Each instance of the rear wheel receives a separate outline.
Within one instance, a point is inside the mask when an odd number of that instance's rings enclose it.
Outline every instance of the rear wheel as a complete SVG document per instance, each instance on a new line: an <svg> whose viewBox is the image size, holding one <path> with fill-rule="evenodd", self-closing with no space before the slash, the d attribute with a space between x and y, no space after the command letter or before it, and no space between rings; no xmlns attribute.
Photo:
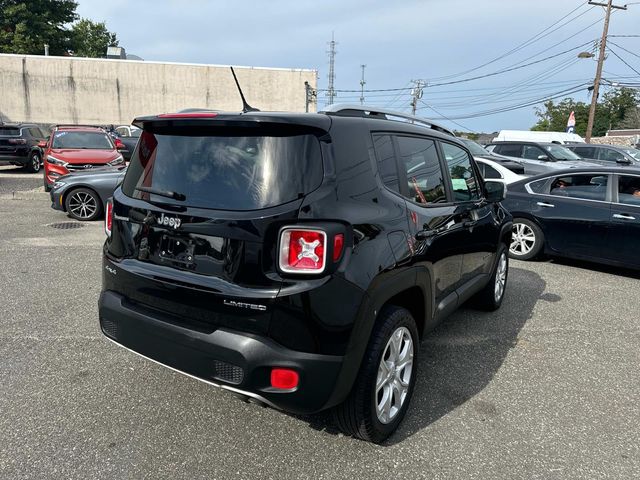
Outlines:
<svg viewBox="0 0 640 480"><path fill-rule="evenodd" d="M25 166L26 171L30 173L36 173L40 171L41 167L41 155L37 152L32 152Z"/></svg>
<svg viewBox="0 0 640 480"><path fill-rule="evenodd" d="M518 218L513 220L513 229L512 238L509 250L509 254L511 258L522 260L529 260L535 258L542 250L544 243L544 234L538 225L527 219Z"/></svg>
<svg viewBox="0 0 640 480"><path fill-rule="evenodd" d="M68 214L77 220L84 221L91 221L97 219L100 215L102 211L101 201L97 194L92 190L84 188L79 188L67 193L65 200L65 208Z"/></svg>
<svg viewBox="0 0 640 480"><path fill-rule="evenodd" d="M337 424L344 433L371 442L380 443L394 432L402 420L407 410L413 391L416 377L419 339L415 321L409 311L401 307L389 306L383 309L374 329L357 378L350 394L344 403L335 408L334 413Z"/></svg>

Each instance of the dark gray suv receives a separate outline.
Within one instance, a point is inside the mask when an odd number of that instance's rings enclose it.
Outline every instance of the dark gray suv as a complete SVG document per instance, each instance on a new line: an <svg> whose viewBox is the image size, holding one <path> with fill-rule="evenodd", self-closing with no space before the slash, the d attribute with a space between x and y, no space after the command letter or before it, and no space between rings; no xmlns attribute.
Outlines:
<svg viewBox="0 0 640 480"><path fill-rule="evenodd" d="M591 162L607 166L624 165L640 165L640 150L632 147L601 144L575 144L565 146L581 157Z"/></svg>

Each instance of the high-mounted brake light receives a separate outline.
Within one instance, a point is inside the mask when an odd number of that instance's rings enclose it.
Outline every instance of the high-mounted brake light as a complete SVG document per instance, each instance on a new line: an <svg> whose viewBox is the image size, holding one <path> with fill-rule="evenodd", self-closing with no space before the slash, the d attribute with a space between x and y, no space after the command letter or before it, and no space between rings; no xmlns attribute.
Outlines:
<svg viewBox="0 0 640 480"><path fill-rule="evenodd" d="M106 205L105 224L105 232L108 237L111 237L112 228L113 210L113 205L112 200L109 200Z"/></svg>
<svg viewBox="0 0 640 480"><path fill-rule="evenodd" d="M320 273L324 271L326 264L325 254L326 250L327 236L324 231L317 229L286 228L281 231L280 241L279 262L279 266L282 271L288 273Z"/></svg>
<svg viewBox="0 0 640 480"><path fill-rule="evenodd" d="M185 112L183 113L170 113L160 114L156 116L159 118L213 118L219 115L217 113L209 112Z"/></svg>
<svg viewBox="0 0 640 480"><path fill-rule="evenodd" d="M271 371L271 387L282 390L291 390L297 387L299 383L299 374L294 370L286 368L273 368Z"/></svg>

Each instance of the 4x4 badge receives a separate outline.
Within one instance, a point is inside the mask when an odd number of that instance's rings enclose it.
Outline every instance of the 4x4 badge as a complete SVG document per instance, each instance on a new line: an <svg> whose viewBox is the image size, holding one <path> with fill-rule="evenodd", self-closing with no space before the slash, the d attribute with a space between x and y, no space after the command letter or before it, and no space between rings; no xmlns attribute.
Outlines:
<svg viewBox="0 0 640 480"><path fill-rule="evenodd" d="M165 216L163 212L160 217L156 220L159 225L163 225L171 227L175 229L179 228L181 224L181 219L176 217L171 217Z"/></svg>

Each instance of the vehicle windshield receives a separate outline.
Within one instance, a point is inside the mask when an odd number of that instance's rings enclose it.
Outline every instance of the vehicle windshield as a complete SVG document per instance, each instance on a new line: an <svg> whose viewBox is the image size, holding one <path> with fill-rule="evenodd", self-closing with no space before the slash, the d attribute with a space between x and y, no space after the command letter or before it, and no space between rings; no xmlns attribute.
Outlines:
<svg viewBox="0 0 640 480"><path fill-rule="evenodd" d="M111 141L106 134L95 132L85 132L59 131L54 134L52 149L102 149L111 150L115 148Z"/></svg>
<svg viewBox="0 0 640 480"><path fill-rule="evenodd" d="M185 197L179 204L194 207L227 210L255 210L279 205L296 200L318 187L322 181L323 171L319 137L306 130L301 131L292 127L228 128L157 127L153 131L145 130L142 134L132 157L122 188L123 193L129 197L152 201L157 194L149 190L172 192Z"/></svg>
<svg viewBox="0 0 640 480"><path fill-rule="evenodd" d="M471 153L472 155L477 156L488 155L489 153L488 151L484 149L481 145L472 140L466 139L461 139L463 142L467 147Z"/></svg>
<svg viewBox="0 0 640 480"><path fill-rule="evenodd" d="M544 148L549 152L558 160L581 160L581 157L576 154L567 148L560 145L554 145L545 145Z"/></svg>
<svg viewBox="0 0 640 480"><path fill-rule="evenodd" d="M622 150L626 153L626 154L631 156L632 157L637 160L640 160L640 151L639 149L631 148L626 148Z"/></svg>

